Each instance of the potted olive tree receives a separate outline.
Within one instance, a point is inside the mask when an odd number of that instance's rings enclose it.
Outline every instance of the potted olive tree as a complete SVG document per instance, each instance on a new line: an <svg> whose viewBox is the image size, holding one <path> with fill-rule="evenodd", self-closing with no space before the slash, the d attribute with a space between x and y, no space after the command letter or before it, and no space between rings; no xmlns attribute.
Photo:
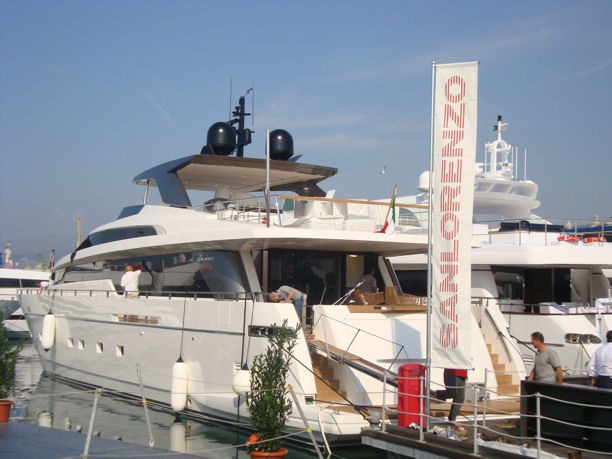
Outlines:
<svg viewBox="0 0 612 459"><path fill-rule="evenodd" d="M0 310L0 423L4 423L8 422L11 408L13 404L12 400L8 400L15 383L15 369L17 357L23 346L22 340L15 344L11 344L3 324L3 314Z"/></svg>
<svg viewBox="0 0 612 459"><path fill-rule="evenodd" d="M256 433L252 435L247 442L248 453L253 457L280 457L285 456L289 453L285 448L281 448L281 442L280 438L287 419L292 410L292 404L286 382L293 350L296 344L296 336L299 326L294 330L287 327L287 320L280 326L273 324L268 338L269 342L266 351L254 357L250 373L250 391L246 393L246 403L250 413L251 422Z"/></svg>

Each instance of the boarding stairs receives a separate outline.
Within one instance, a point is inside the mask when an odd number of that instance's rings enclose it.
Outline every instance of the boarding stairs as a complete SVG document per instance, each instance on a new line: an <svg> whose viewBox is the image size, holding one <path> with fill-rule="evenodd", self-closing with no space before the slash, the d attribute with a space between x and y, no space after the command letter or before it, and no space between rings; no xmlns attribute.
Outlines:
<svg viewBox="0 0 612 459"><path fill-rule="evenodd" d="M314 371L316 376L317 394L317 400L336 402L345 401L344 394L339 387L339 381L334 378L334 372L333 367L329 364L332 362L340 363L381 381L385 381L393 387L397 387L397 374L361 357L336 347L320 340L316 339L312 336L307 340L311 356Z"/></svg>
<svg viewBox="0 0 612 459"><path fill-rule="evenodd" d="M486 335L485 337L485 341L493 366L497 383L497 393L501 395L515 395L519 393L520 389L518 384L512 384L513 377L512 374L506 371L506 366L504 363L500 363L499 354L493 352L492 344L486 340Z"/></svg>

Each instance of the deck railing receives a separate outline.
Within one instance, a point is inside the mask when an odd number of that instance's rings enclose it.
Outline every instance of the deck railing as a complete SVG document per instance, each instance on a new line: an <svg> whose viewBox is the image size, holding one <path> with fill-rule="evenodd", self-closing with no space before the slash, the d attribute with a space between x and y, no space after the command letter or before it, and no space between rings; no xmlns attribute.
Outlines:
<svg viewBox="0 0 612 459"><path fill-rule="evenodd" d="M557 384L523 381L520 395L510 396L495 392L480 384L474 384L466 389L469 400L462 405L472 408L463 410L457 418L459 427L447 430L448 422L431 414L441 411L439 407L432 409L425 392L426 382L424 376L394 376L399 382L396 396L405 400L396 406L383 404L382 410L383 416L379 427L384 433L391 424L384 413L395 412L398 416L398 426L419 430L419 441L425 441L425 432L446 436L448 431L452 439L472 442L474 455L479 454L479 447L493 447L501 442L515 444L518 449L528 450L527 444L535 444L537 458L552 446L596 454L611 455L612 447L612 392L606 389L599 389L588 386L588 378L575 378L571 383ZM520 421L520 433L516 435L508 430L502 430L493 422L500 419ZM506 407L491 401L493 399L506 401ZM383 383L383 391L388 394L390 387ZM484 440L493 437L495 441ZM424 409L430 406L429 413Z"/></svg>
<svg viewBox="0 0 612 459"><path fill-rule="evenodd" d="M316 220L320 222L324 221L328 224L334 221L352 221L356 223L349 228L356 230L378 230L383 226L390 204L389 202L323 197L288 195L270 195L269 208L264 196L251 196L246 198L228 200L218 199L211 199L198 208L204 211L215 213L218 219L252 223L267 223L268 217L272 226L301 226L304 222ZM402 215L399 210L396 219L396 227L400 232L405 231L425 233L417 217L406 215ZM424 210L425 206L413 204L401 204L396 203L395 208L401 209ZM337 226L336 229L345 229L345 226ZM371 220L370 225L364 224L367 220Z"/></svg>

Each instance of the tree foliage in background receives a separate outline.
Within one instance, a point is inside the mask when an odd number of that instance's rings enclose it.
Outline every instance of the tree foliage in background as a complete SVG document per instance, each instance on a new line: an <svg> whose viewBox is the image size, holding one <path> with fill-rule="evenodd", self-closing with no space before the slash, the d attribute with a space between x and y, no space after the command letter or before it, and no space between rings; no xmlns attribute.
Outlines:
<svg viewBox="0 0 612 459"><path fill-rule="evenodd" d="M15 384L15 368L18 355L23 346L23 340L21 340L15 344L11 343L4 327L2 324L4 316L1 310L0 312L0 399L4 399L8 398Z"/></svg>

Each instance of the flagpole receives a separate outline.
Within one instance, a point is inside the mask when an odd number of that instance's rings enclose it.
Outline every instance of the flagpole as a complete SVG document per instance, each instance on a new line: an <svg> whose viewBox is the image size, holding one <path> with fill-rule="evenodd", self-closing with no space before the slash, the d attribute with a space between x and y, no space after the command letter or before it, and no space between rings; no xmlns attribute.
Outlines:
<svg viewBox="0 0 612 459"><path fill-rule="evenodd" d="M270 131L268 128L266 131L266 180L264 193L265 197L266 217L266 226L270 228Z"/></svg>
<svg viewBox="0 0 612 459"><path fill-rule="evenodd" d="M433 207L432 203L433 191L432 185L433 179L434 155L434 136L435 114L435 98L436 64L434 60L432 63L432 88L431 99L430 154L428 195L428 241L427 264L427 303L426 326L427 330L426 341L426 370L425 374L426 380L426 407L425 411L427 415L425 424L427 432L429 429L430 397L429 397L431 385L431 363L432 341L432 265Z"/></svg>
<svg viewBox="0 0 612 459"><path fill-rule="evenodd" d="M385 222L388 220L389 214L393 206L393 202L396 196L397 188L397 184L395 184L394 187L388 209L387 208L387 213L385 218L384 221Z"/></svg>

